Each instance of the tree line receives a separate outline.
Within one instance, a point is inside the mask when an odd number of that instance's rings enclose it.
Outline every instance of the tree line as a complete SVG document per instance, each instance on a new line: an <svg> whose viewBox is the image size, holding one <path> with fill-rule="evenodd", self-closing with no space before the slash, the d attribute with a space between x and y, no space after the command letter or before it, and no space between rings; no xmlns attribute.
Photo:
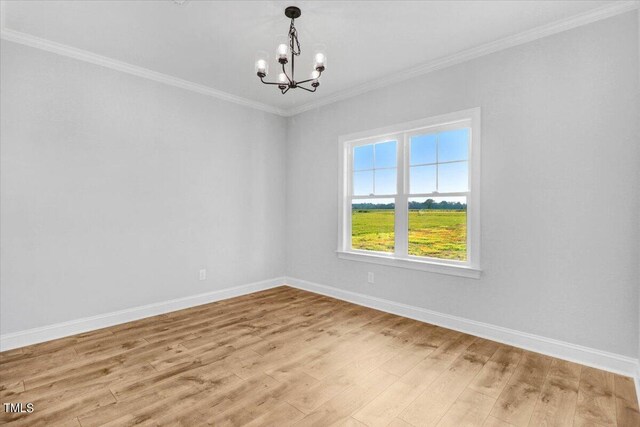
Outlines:
<svg viewBox="0 0 640 427"><path fill-rule="evenodd" d="M423 202L411 201L409 203L409 209L414 210L426 209L435 210L467 210L467 203L444 201L437 202L432 199L427 199ZM352 209L364 210L381 209L394 209L396 204L392 203L384 204L366 203L353 203Z"/></svg>

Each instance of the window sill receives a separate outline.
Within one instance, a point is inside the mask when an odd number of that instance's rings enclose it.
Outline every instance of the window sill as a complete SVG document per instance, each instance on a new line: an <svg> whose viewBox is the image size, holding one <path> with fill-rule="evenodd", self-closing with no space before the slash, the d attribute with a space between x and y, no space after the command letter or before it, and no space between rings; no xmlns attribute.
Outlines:
<svg viewBox="0 0 640 427"><path fill-rule="evenodd" d="M410 259L394 258L396 257L374 254L368 254L356 252L343 251L337 250L337 258L354 261L360 261L401 268L413 269L430 272L470 278L479 279L481 275L481 270L476 268L465 266Z"/></svg>

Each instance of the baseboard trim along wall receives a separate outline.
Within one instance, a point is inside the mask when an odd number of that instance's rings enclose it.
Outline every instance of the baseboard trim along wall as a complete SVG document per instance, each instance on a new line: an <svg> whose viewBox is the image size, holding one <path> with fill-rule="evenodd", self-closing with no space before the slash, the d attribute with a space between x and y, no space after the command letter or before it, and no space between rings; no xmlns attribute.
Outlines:
<svg viewBox="0 0 640 427"><path fill-rule="evenodd" d="M284 285L324 295L367 307L436 325L540 353L635 378L638 397L640 394L640 365L638 359L544 337L413 306L290 277L281 277L161 302L45 326L8 334L0 335L0 352L52 340L170 312L265 290Z"/></svg>
<svg viewBox="0 0 640 427"><path fill-rule="evenodd" d="M494 325L429 310L363 294L344 290L303 280L287 277L286 284L292 287L328 296L356 304L462 332L543 354L597 368L635 378L638 385L640 373L638 359L544 337Z"/></svg>
<svg viewBox="0 0 640 427"><path fill-rule="evenodd" d="M636 373L636 374L634 379L636 391L636 396L638 400L639 405L640 407L640 359L637 366Z"/></svg>
<svg viewBox="0 0 640 427"><path fill-rule="evenodd" d="M0 335L0 351L4 351L90 331L166 313L248 294L280 286L284 283L284 278L271 279L219 290L126 309L122 310L45 326L8 334Z"/></svg>

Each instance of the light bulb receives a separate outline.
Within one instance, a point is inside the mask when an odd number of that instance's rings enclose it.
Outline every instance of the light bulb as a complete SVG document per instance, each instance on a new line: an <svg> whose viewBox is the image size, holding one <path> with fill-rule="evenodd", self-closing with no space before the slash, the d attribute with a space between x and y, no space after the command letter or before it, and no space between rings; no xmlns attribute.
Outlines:
<svg viewBox="0 0 640 427"><path fill-rule="evenodd" d="M268 63L263 59L258 59L256 62L255 66L255 70L258 75L266 76L268 73Z"/></svg>
<svg viewBox="0 0 640 427"><path fill-rule="evenodd" d="M285 73L280 73L278 77L278 79L279 83L283 84L287 84L288 82L288 81L287 77Z"/></svg>
<svg viewBox="0 0 640 427"><path fill-rule="evenodd" d="M288 51L288 46L285 44L280 44L277 49L277 55L279 60L285 60L287 59Z"/></svg>
<svg viewBox="0 0 640 427"><path fill-rule="evenodd" d="M319 87L319 83L318 79L320 75L320 71L316 70L314 70L311 74L311 80L312 78L311 86L315 88Z"/></svg>
<svg viewBox="0 0 640 427"><path fill-rule="evenodd" d="M326 59L325 55L321 52L317 52L315 56L315 62L316 68L325 66Z"/></svg>

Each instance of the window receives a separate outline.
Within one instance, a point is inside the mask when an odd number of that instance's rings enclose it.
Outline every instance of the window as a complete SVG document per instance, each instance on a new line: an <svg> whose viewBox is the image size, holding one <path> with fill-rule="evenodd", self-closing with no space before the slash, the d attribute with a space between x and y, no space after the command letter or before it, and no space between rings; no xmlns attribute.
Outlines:
<svg viewBox="0 0 640 427"><path fill-rule="evenodd" d="M340 137L340 218L338 256L342 258L471 277L479 278L479 241L480 109L473 109L367 132Z"/></svg>

